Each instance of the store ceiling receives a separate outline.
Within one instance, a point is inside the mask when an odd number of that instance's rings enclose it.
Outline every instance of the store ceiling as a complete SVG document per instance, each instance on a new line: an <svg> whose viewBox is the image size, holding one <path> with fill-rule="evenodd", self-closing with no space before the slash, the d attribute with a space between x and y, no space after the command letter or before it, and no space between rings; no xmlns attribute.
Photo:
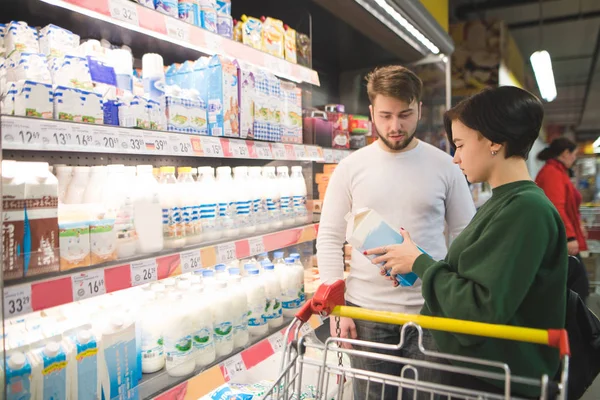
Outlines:
<svg viewBox="0 0 600 400"><path fill-rule="evenodd" d="M579 140L594 139L600 135L600 62L599 58L600 36L600 0L543 0L541 14L539 0L450 0L452 18L456 21L480 18L497 18L506 22L526 62L529 73L533 76L529 57L535 50L546 49L551 55L558 95L553 102L545 104L547 123L573 128ZM540 36L540 19L542 24ZM538 86L534 83L535 91Z"/></svg>

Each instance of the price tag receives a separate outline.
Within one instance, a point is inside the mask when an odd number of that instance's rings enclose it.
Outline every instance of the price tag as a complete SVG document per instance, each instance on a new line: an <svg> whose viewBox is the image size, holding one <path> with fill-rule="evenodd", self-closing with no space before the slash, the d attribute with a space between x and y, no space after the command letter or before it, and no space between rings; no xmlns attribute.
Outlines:
<svg viewBox="0 0 600 400"><path fill-rule="evenodd" d="M273 155L271 151L271 148L268 143L260 142L255 142L254 145L257 156L260 159L272 159Z"/></svg>
<svg viewBox="0 0 600 400"><path fill-rule="evenodd" d="M245 142L246 141L234 140L229 140L229 144L231 153L232 153L234 158L249 158L249 151L248 147Z"/></svg>
<svg viewBox="0 0 600 400"><path fill-rule="evenodd" d="M33 312L32 306L31 285L23 285L19 286L13 286L4 288L4 309L5 317L13 317L22 314Z"/></svg>
<svg viewBox="0 0 600 400"><path fill-rule="evenodd" d="M182 272L185 273L191 272L196 270L202 268L202 263L201 254L199 250L193 250L189 251L180 253L181 264L182 268Z"/></svg>
<svg viewBox="0 0 600 400"><path fill-rule="evenodd" d="M326 164L327 163L334 163L335 161L334 156L334 152L333 150L328 148L324 148L323 151L323 156Z"/></svg>
<svg viewBox="0 0 600 400"><path fill-rule="evenodd" d="M186 23L173 18L166 17L165 19L166 25L167 35L173 39L180 40L186 42L190 42L190 25Z"/></svg>
<svg viewBox="0 0 600 400"><path fill-rule="evenodd" d="M112 17L121 21L133 24L137 26L139 23L136 4L125 0L109 0L109 9L111 17Z"/></svg>
<svg viewBox="0 0 600 400"><path fill-rule="evenodd" d="M48 144L48 140L44 135L44 125L51 125L41 123L33 119L20 119L3 116L2 119L2 141L3 147L10 149L20 149L24 148L29 150L42 149ZM50 124L54 126L55 124Z"/></svg>
<svg viewBox="0 0 600 400"><path fill-rule="evenodd" d="M266 252L263 238L262 237L259 237L255 238L248 239L250 251L250 255L255 255L259 254L264 253Z"/></svg>
<svg viewBox="0 0 600 400"><path fill-rule="evenodd" d="M240 374L244 373L246 371L246 367L244 361L239 353L230 358L226 361L225 361L223 365L223 369L225 381L230 381Z"/></svg>
<svg viewBox="0 0 600 400"><path fill-rule="evenodd" d="M334 161L335 163L339 163L344 157L344 152L340 150L334 150Z"/></svg>
<svg viewBox="0 0 600 400"><path fill-rule="evenodd" d="M305 146L301 145L294 145L294 153L296 160L302 160L308 157L306 151Z"/></svg>
<svg viewBox="0 0 600 400"><path fill-rule="evenodd" d="M156 281L157 279L157 266L156 259L149 259L131 263L131 280L132 286L136 286Z"/></svg>
<svg viewBox="0 0 600 400"><path fill-rule="evenodd" d="M97 270L84 273L80 273L72 276L73 299L76 301L106 293L104 270Z"/></svg>
<svg viewBox="0 0 600 400"><path fill-rule="evenodd" d="M77 124L56 124L55 128L51 132L49 136L49 145L55 148L61 149L68 148L79 148L78 143L83 140L83 136L88 135L92 136L88 126ZM88 144L86 140L86 145L90 145L93 146L94 143ZM86 136L86 139L90 138Z"/></svg>
<svg viewBox="0 0 600 400"><path fill-rule="evenodd" d="M277 332L268 338L270 344L275 354L276 353L280 351L284 348L285 343L284 339L284 335L280 332Z"/></svg>
<svg viewBox="0 0 600 400"><path fill-rule="evenodd" d="M231 243L226 243L217 245L216 249L216 253L217 263L226 264L236 259L236 247L234 242L229 242Z"/></svg>
<svg viewBox="0 0 600 400"><path fill-rule="evenodd" d="M285 160L286 158L286 150L284 145L280 143L272 143L271 146L273 154L273 158L277 160Z"/></svg>
<svg viewBox="0 0 600 400"><path fill-rule="evenodd" d="M170 154L170 150L168 136L165 135L148 133L144 132L144 138L146 150L149 154Z"/></svg>
<svg viewBox="0 0 600 400"><path fill-rule="evenodd" d="M209 157L223 157L224 153L220 139L215 137L204 137L204 136L200 138L204 154L204 156Z"/></svg>
<svg viewBox="0 0 600 400"><path fill-rule="evenodd" d="M144 153L146 152L146 148L143 134L137 133L128 133L125 140L127 147L128 152L133 152L137 154Z"/></svg>
<svg viewBox="0 0 600 400"><path fill-rule="evenodd" d="M322 161L323 157L321 148L314 146L305 146L305 147L307 151L307 157L312 161Z"/></svg>
<svg viewBox="0 0 600 400"><path fill-rule="evenodd" d="M182 155L195 156L195 153L189 136L185 135L176 135L168 141L173 144L172 150L174 154L178 155Z"/></svg>
<svg viewBox="0 0 600 400"><path fill-rule="evenodd" d="M125 149L129 144L125 141L121 139L125 139L119 135L114 130L102 128L95 128L94 131L94 143L97 149L100 150L110 152L121 152L121 149Z"/></svg>
<svg viewBox="0 0 600 400"><path fill-rule="evenodd" d="M300 329L300 333L304 336L311 333L314 330L308 322L302 325Z"/></svg>

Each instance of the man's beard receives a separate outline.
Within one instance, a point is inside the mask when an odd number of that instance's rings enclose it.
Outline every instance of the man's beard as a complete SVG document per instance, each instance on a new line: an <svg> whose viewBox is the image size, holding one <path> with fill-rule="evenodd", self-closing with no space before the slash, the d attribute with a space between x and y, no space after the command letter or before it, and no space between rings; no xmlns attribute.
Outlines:
<svg viewBox="0 0 600 400"><path fill-rule="evenodd" d="M409 135L406 131L402 133L406 136L402 141L398 142L394 142L389 140L384 136L376 129L375 129L379 137L390 150L395 151L399 151L404 149L410 144L414 137L414 132Z"/></svg>

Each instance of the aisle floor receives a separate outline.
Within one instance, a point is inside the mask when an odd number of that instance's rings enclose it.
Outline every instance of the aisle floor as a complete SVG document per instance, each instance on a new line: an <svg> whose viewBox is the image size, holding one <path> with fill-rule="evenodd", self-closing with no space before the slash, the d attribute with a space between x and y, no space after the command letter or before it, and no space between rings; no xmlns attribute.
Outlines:
<svg viewBox="0 0 600 400"><path fill-rule="evenodd" d="M594 383L581 399L582 400L600 400L600 375ZM588 306L596 315L600 315L600 295L596 294L591 294L588 300Z"/></svg>

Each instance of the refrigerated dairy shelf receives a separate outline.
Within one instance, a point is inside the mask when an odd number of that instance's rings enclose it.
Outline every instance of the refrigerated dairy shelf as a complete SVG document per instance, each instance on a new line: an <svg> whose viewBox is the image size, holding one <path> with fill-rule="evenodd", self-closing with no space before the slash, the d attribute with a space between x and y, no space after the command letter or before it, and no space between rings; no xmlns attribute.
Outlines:
<svg viewBox="0 0 600 400"><path fill-rule="evenodd" d="M211 365L205 368L198 368L192 375L177 378L169 377L164 370L154 374L144 376L140 384L139 393L141 399L169 400L174 399L197 399L209 393L220 386L234 379L283 349L285 330L292 320L286 318L281 327L270 329L266 335L253 338L249 344L242 349L236 349L235 353L216 361ZM301 335L305 335L315 330L323 324L323 320L317 315L313 315L308 322L301 327Z"/></svg>
<svg viewBox="0 0 600 400"><path fill-rule="evenodd" d="M295 64L190 24L127 0L31 0L27 2L31 10L46 8L44 4L59 7L75 14L72 18L74 24L90 25L107 22L118 28L129 31L122 36L129 36L133 33L140 33L169 43L186 50L206 55L222 55L244 61L257 67L264 68L279 77L300 83L305 82L315 85L320 84L317 72L309 68Z"/></svg>
<svg viewBox="0 0 600 400"><path fill-rule="evenodd" d="M7 150L31 150L128 154L170 156L276 160L289 161L310 161L330 163L337 163L350 154L350 150L329 149L311 145L274 143L228 138L129 128L33 118L8 116L3 115L1 119L2 135L2 149Z"/></svg>
<svg viewBox="0 0 600 400"><path fill-rule="evenodd" d="M151 256L145 255L126 260L122 260L90 267L64 271L4 282L4 302L5 318L8 318L57 306L129 288L205 268L210 268L217 264L244 258L315 240L318 230L318 224L309 224L279 231L231 241L226 241L161 252Z"/></svg>

